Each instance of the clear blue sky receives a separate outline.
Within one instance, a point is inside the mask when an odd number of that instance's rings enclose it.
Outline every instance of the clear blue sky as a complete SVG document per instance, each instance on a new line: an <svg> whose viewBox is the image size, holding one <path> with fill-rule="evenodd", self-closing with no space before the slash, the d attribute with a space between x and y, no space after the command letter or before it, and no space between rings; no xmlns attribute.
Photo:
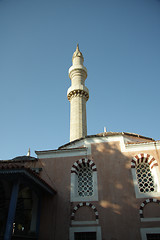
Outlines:
<svg viewBox="0 0 160 240"><path fill-rule="evenodd" d="M31 155L35 156L34 150L55 149L69 141L69 102L66 95L70 82L68 75L68 70L72 63L72 55L78 42L85 60L84 64L88 70L88 77L85 83L90 92L90 98L87 104L87 113L88 135L96 134L103 131L105 125L108 131L129 132L136 133L156 139L160 139L160 9L160 0L154 0L84 0L79 1L73 0L0 0L0 130L0 159L10 159L19 155L26 155L29 147L31 148Z"/></svg>

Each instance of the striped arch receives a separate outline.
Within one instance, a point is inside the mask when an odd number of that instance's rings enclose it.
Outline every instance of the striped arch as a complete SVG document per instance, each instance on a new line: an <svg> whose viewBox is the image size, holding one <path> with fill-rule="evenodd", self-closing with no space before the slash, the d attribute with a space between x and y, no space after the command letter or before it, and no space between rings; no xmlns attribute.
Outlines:
<svg viewBox="0 0 160 240"><path fill-rule="evenodd" d="M88 165L86 166L91 167L92 171L97 171L97 169L95 163L93 161L86 158L82 158L82 159L77 160L73 165L71 169L71 173L72 173L79 174L77 173L78 171L78 170L82 168L82 167Z"/></svg>
<svg viewBox="0 0 160 240"><path fill-rule="evenodd" d="M155 203L160 204L160 200L156 199L148 199L144 201L140 206L140 210L139 211L140 217L141 219L144 218L143 212L145 205L147 205L149 203Z"/></svg>
<svg viewBox="0 0 160 240"><path fill-rule="evenodd" d="M95 206L92 204L88 202L82 202L84 203L80 203L74 207L74 208L71 215L71 220L74 220L76 211L81 207L86 206L90 207L94 212L95 214L96 220L100 219L99 218L98 212Z"/></svg>
<svg viewBox="0 0 160 240"><path fill-rule="evenodd" d="M139 154L133 157L131 163L131 168L135 168L137 164L142 163L147 163L149 164L151 169L156 166L158 166L158 164L155 158L152 156L148 154L144 154L143 153Z"/></svg>

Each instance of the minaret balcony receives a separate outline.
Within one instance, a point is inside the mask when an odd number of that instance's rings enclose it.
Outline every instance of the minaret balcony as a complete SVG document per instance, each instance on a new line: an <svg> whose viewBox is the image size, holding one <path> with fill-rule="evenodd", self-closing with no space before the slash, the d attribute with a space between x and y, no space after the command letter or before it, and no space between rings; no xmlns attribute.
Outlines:
<svg viewBox="0 0 160 240"><path fill-rule="evenodd" d="M77 97L84 97L87 102L89 98L89 92L83 90L77 89L76 89L69 91L71 89L68 89L67 96L69 101L71 101L72 98Z"/></svg>

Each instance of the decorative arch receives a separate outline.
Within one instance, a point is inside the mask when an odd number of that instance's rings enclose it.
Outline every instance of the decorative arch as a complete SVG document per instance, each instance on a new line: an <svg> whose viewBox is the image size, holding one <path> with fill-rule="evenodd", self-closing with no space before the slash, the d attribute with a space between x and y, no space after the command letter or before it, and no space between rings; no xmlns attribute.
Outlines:
<svg viewBox="0 0 160 240"><path fill-rule="evenodd" d="M148 154L142 153L140 154L139 154L133 157L131 163L131 168L135 168L137 164L142 163L148 163L151 169L156 166L158 166L158 164L156 160L153 156L152 156Z"/></svg>
<svg viewBox="0 0 160 240"><path fill-rule="evenodd" d="M160 200L151 198L152 199L148 199L144 201L143 202L140 206L139 213L141 219L144 218L143 211L145 206L149 203L155 203L160 204Z"/></svg>
<svg viewBox="0 0 160 240"><path fill-rule="evenodd" d="M99 218L98 212L95 206L92 204L88 202L82 202L84 203L80 203L75 206L72 212L71 216L71 220L74 220L75 218L75 214L77 210L81 207L85 206L89 207L93 210L95 214L96 220L100 219Z"/></svg>
<svg viewBox="0 0 160 240"><path fill-rule="evenodd" d="M92 171L97 171L97 169L95 163L93 161L86 158L83 158L78 160L72 165L71 172L72 173L73 173L77 174L78 170L82 168L82 167L87 165L87 166L91 168Z"/></svg>

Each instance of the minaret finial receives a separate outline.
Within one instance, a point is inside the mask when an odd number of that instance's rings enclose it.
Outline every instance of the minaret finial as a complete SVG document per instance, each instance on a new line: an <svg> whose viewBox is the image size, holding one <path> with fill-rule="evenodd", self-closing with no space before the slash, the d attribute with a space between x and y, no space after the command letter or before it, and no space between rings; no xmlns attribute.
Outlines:
<svg viewBox="0 0 160 240"><path fill-rule="evenodd" d="M83 59L81 60L84 61L83 55L82 54L79 49L79 44L77 42L77 46L75 52L73 53L72 62L75 57L79 57Z"/></svg>
<svg viewBox="0 0 160 240"><path fill-rule="evenodd" d="M30 156L30 147L28 150L27 156Z"/></svg>

